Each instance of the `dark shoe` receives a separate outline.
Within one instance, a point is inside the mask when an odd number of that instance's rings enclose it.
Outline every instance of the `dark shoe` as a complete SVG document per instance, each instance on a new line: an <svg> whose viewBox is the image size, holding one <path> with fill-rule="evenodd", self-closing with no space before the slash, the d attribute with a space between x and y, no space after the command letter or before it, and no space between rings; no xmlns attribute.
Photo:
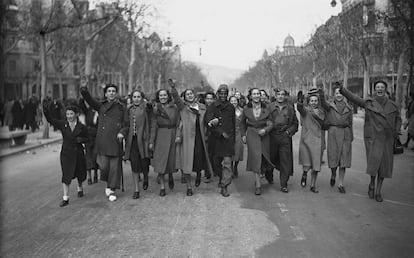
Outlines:
<svg viewBox="0 0 414 258"><path fill-rule="evenodd" d="M225 186L221 188L221 195L224 197L229 197L230 195L228 191L226 186Z"/></svg>
<svg viewBox="0 0 414 258"><path fill-rule="evenodd" d="M169 184L169 188L170 190L174 189L174 182L172 178L170 180L169 178L168 186Z"/></svg>
<svg viewBox="0 0 414 258"><path fill-rule="evenodd" d="M92 185L93 184L92 179L87 179L87 183L88 185Z"/></svg>
<svg viewBox="0 0 414 258"><path fill-rule="evenodd" d="M301 181L301 185L302 187L306 187L307 176L306 175L302 175Z"/></svg>
<svg viewBox="0 0 414 258"><path fill-rule="evenodd" d="M221 181L221 179L218 184L218 187L221 188L223 187L223 185Z"/></svg>
<svg viewBox="0 0 414 258"><path fill-rule="evenodd" d="M261 192L261 187L256 187L255 191L255 195L261 195L262 191Z"/></svg>
<svg viewBox="0 0 414 258"><path fill-rule="evenodd" d="M196 178L195 185L195 187L199 187L201 183L201 176L199 173Z"/></svg>
<svg viewBox="0 0 414 258"><path fill-rule="evenodd" d="M99 176L95 175L93 181L93 183L98 183L98 177Z"/></svg>
<svg viewBox="0 0 414 258"><path fill-rule="evenodd" d="M310 186L310 191L314 193L319 193L318 189L317 191L316 188L317 187L313 186L311 188Z"/></svg>
<svg viewBox="0 0 414 258"><path fill-rule="evenodd" d="M287 187L282 187L281 190L283 193L288 193L289 192Z"/></svg>
<svg viewBox="0 0 414 258"><path fill-rule="evenodd" d="M378 202L383 202L383 198L382 198L381 194L376 194L375 196L375 200Z"/></svg>
<svg viewBox="0 0 414 258"><path fill-rule="evenodd" d="M331 178L330 181L330 186L333 187L334 186L336 182L334 178Z"/></svg>
<svg viewBox="0 0 414 258"><path fill-rule="evenodd" d="M133 195L132 199L138 199L140 196L140 192L134 192Z"/></svg>
<svg viewBox="0 0 414 258"><path fill-rule="evenodd" d="M58 205L61 207L67 206L69 204L69 200L62 200L60 204Z"/></svg>
<svg viewBox="0 0 414 258"><path fill-rule="evenodd" d="M143 185L143 189L146 190L148 189L148 180L145 181L144 179Z"/></svg>
<svg viewBox="0 0 414 258"><path fill-rule="evenodd" d="M159 195L162 197L166 195L166 193L165 189L161 189Z"/></svg>
<svg viewBox="0 0 414 258"><path fill-rule="evenodd" d="M78 197L80 198L84 196L84 195L83 191L78 191L77 194Z"/></svg>
<svg viewBox="0 0 414 258"><path fill-rule="evenodd" d="M338 186L338 189L340 193L345 194L346 192L344 186Z"/></svg>
<svg viewBox="0 0 414 258"><path fill-rule="evenodd" d="M374 199L374 193L375 187L370 188L372 187L370 186L369 185L368 195L370 199Z"/></svg>
<svg viewBox="0 0 414 258"><path fill-rule="evenodd" d="M186 195L188 196L192 196L193 194L193 193L192 189L187 189L187 191Z"/></svg>

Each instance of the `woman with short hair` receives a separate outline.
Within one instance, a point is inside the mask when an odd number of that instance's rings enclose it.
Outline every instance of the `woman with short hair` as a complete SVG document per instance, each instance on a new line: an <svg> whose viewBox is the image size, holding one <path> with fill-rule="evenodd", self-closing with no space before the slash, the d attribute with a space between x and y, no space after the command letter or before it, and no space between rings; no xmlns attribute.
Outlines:
<svg viewBox="0 0 414 258"><path fill-rule="evenodd" d="M58 206L63 207L69 205L69 186L73 178L77 178L78 184L78 196L79 198L84 196L82 185L82 183L86 178L86 163L84 153L84 148L82 144L88 142L88 132L86 126L79 122L78 118L79 114L78 108L75 106L67 106L65 111L66 119L64 120L53 118L49 103L43 102L43 108L44 114L48 122L57 129L61 131L63 139L60 155L60 160L62 172L63 199Z"/></svg>
<svg viewBox="0 0 414 258"><path fill-rule="evenodd" d="M235 152L233 158L233 177L236 178L238 177L238 165L240 161L243 161L244 149L243 140L242 142L241 123L243 109L239 104L239 99L234 95L229 98L229 102L235 107Z"/></svg>
<svg viewBox="0 0 414 258"><path fill-rule="evenodd" d="M172 191L174 187L173 174L176 168L176 131L179 124L180 115L177 106L172 101L171 93L166 89L161 89L156 92L154 109L153 110L153 118L151 124L151 128L150 149L154 151L152 163L155 172L158 173L158 177L160 180L160 196L166 196L165 185L165 175L168 174L169 178L169 187Z"/></svg>

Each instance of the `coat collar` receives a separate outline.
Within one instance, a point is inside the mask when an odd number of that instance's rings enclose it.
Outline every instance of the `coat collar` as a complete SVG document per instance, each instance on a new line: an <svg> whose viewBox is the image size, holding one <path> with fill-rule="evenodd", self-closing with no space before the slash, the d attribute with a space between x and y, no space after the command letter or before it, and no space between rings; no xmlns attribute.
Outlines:
<svg viewBox="0 0 414 258"><path fill-rule="evenodd" d="M71 131L69 123L70 122L66 121L64 126L70 131L72 132L73 135L78 135L81 131L82 125L80 121L78 119L75 126L75 127L73 131Z"/></svg>
<svg viewBox="0 0 414 258"><path fill-rule="evenodd" d="M345 101L345 107L342 113L343 114L347 113L351 111L352 111L352 109L350 105ZM334 101L333 101L328 104L338 113L340 113L336 104Z"/></svg>
<svg viewBox="0 0 414 258"><path fill-rule="evenodd" d="M371 110L377 113L384 115L391 113L392 113L398 110L398 108L397 104L392 101L388 99L386 100L386 104L383 106L377 101L373 98L368 100L372 102L372 106Z"/></svg>

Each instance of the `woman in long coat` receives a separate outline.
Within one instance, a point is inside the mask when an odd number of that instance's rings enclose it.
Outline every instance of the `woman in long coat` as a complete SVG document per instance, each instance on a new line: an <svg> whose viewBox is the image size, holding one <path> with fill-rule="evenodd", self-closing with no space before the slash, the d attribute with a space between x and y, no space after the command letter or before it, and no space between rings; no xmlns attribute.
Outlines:
<svg viewBox="0 0 414 258"><path fill-rule="evenodd" d="M171 93L165 89L161 89L156 94L156 103L153 110L153 118L151 121L151 126L150 149L154 149L154 153L152 162L155 172L158 173L160 181L160 196L166 196L165 187L165 174L169 174L169 188L174 189L173 173L176 168L176 131L179 124L179 112L177 106L172 101Z"/></svg>
<svg viewBox="0 0 414 258"><path fill-rule="evenodd" d="M124 116L125 125L120 132L124 137L125 141L125 154L124 156L125 160L130 160L133 180L135 189L132 198L134 199L138 199L140 195L139 186L139 174L143 172L144 178L143 185L143 189L147 191L148 185L148 177L150 160L151 154L149 149L150 133L150 122L151 124L149 113L152 112L152 108L147 108L147 104L143 91L135 90L131 93L132 99L132 105L125 111Z"/></svg>
<svg viewBox="0 0 414 258"><path fill-rule="evenodd" d="M301 91L298 94L298 98L297 108L301 116L301 122L302 128L299 149L299 164L303 166L303 172L301 182L302 187L306 187L307 174L310 169L311 171L311 177L310 190L315 193L319 193L315 186L318 173L321 169L322 157L323 150L325 149L325 141L321 125L325 118L325 112L319 105L319 95L317 89L311 89L307 99L308 104L304 106L304 97Z"/></svg>
<svg viewBox="0 0 414 258"><path fill-rule="evenodd" d="M343 95L341 94L338 85L334 89L334 102L326 102L323 92L320 97L322 106L326 112L326 122L329 126L328 133L328 142L327 147L328 161L328 165L331 170L331 177L330 184L332 188L335 184L336 172L339 167L339 178L338 189L340 193L345 193L344 182L345 169L351 167L353 132L353 112L352 108L345 100Z"/></svg>
<svg viewBox="0 0 414 258"><path fill-rule="evenodd" d="M260 176L262 163L266 162L272 165L270 157L269 134L272 128L272 122L270 110L268 109L267 105L260 100L261 97L259 88L253 88L249 90L249 98L251 101L247 104L243 110L240 127L241 126L242 139L244 143L247 143L247 161L246 170L255 173L255 195L261 195L261 185Z"/></svg>
<svg viewBox="0 0 414 258"><path fill-rule="evenodd" d="M209 160L205 137L206 133L204 118L206 111L205 105L196 101L194 92L190 89L184 90L184 102L180 97L175 87L175 83L173 81L169 81L171 88L171 93L175 103L179 109L182 126L181 130L176 133L182 137L178 137L177 142L181 142L178 149L179 149L181 160L181 165L179 166L183 171L186 178L187 188L187 196L192 196L193 194L191 183L191 172L197 172L197 181L200 181L201 175L201 170L207 170L212 171L211 165Z"/></svg>
<svg viewBox="0 0 414 258"><path fill-rule="evenodd" d="M240 161L243 161L244 149L244 147L242 139L241 126L241 122L243 110L239 105L239 101L236 96L231 96L229 99L230 103L234 105L235 109L235 119L236 117L235 124L235 152L233 158L233 174L234 178L238 178L238 165Z"/></svg>
<svg viewBox="0 0 414 258"><path fill-rule="evenodd" d="M340 90L343 95L350 101L365 109L364 140L366 150L367 164L367 173L371 178L368 191L369 197L379 202L383 201L381 193L382 185L384 178L392 178L394 154L393 153L394 143L399 134L401 125L401 118L398 105L386 96L387 84L383 81L376 81L374 85L375 94L373 98L362 99L341 86ZM375 191L375 180L377 176L377 186Z"/></svg>
<svg viewBox="0 0 414 258"><path fill-rule="evenodd" d="M45 116L48 122L61 131L63 138L62 149L61 147L60 158L62 173L63 199L59 206L63 207L69 204L69 186L72 179L77 178L78 184L78 197L83 197L83 192L82 183L86 178L86 163L84 153L84 149L82 144L88 142L88 134L86 126L79 122L78 117L79 113L77 107L71 106L66 107L66 120L58 120L51 115L50 108L45 102L43 108Z"/></svg>

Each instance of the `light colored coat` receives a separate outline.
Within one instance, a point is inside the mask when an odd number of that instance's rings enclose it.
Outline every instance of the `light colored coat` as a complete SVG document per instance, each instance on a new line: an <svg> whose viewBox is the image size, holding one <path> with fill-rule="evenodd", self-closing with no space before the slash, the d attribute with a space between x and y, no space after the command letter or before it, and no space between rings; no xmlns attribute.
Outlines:
<svg viewBox="0 0 414 258"><path fill-rule="evenodd" d="M328 142L327 146L328 164L329 168L337 168L335 167L347 168L351 167L352 150L353 132L352 125L353 127L353 114L352 107L346 102L345 107L342 112L339 111L335 102L325 102L323 99L322 103L325 110L327 112L326 117L327 122L330 126L328 130Z"/></svg>
<svg viewBox="0 0 414 258"><path fill-rule="evenodd" d="M392 176L394 155L393 152L395 139L397 138L400 131L401 123L401 118L398 106L396 103L388 99L384 107L374 98L363 99L355 95L345 88L341 88L341 92L348 100L357 104L365 109L364 139L367 159L367 174L374 176L378 175L385 178L391 178Z"/></svg>
<svg viewBox="0 0 414 258"><path fill-rule="evenodd" d="M196 132L196 123L197 115L192 112L188 106L180 98L176 89L172 87L171 94L180 112L181 124L178 128L177 135L181 136L181 142L178 146L179 155L180 159L180 163L177 167L182 169L186 173L192 172L193 168L193 163ZM204 152L207 164L207 169L212 173L212 169L208 154L205 137L206 133L206 129L204 123L204 118L206 111L206 107L204 104L198 103L199 109L199 123Z"/></svg>
<svg viewBox="0 0 414 258"><path fill-rule="evenodd" d="M302 128L299 149L299 164L305 167L310 167L314 171L321 171L322 152L325 148L325 138L321 126L320 122L313 116L313 112L311 108L302 104L304 103L298 103L297 108L301 116L301 122Z"/></svg>

